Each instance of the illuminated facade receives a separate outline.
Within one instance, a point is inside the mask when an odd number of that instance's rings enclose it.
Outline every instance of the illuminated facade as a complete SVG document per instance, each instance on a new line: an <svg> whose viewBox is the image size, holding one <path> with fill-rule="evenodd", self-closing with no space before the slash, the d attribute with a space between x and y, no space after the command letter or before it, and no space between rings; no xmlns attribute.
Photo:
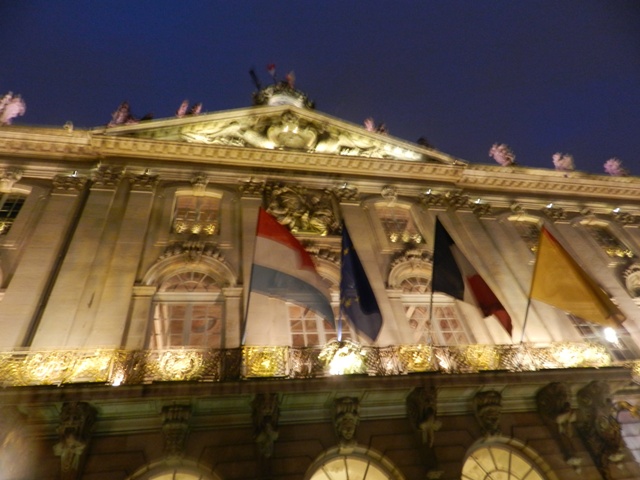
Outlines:
<svg viewBox="0 0 640 480"><path fill-rule="evenodd" d="M509 166L472 165L430 148L410 143L316 112L302 93L277 84L259 93L252 108L82 130L8 126L0 127L0 464L0 479L238 480L242 479L363 480L442 478L472 480L640 479L640 423L637 418L640 341L640 180ZM331 292L335 312L339 304L341 225L345 221L381 309L384 326L373 343L347 321L339 329L305 308L274 300L267 311L245 321L258 210L261 205L305 245ZM542 303L527 302L540 226L545 225L612 298L627 319L614 333ZM433 237L436 215L498 297L512 319L511 337L494 317L486 318L473 306L431 290Z"/></svg>

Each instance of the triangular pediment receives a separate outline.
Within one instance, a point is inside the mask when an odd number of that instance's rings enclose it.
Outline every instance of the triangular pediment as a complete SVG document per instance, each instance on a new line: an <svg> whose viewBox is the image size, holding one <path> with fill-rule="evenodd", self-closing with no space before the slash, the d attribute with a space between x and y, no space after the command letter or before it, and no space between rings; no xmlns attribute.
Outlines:
<svg viewBox="0 0 640 480"><path fill-rule="evenodd" d="M151 140L262 149L295 151L310 153L429 162L460 165L465 163L444 153L384 134L369 131L362 127L309 109L286 105L274 106L263 106L176 118L154 120L105 128L102 132L93 132L109 136L131 137Z"/></svg>

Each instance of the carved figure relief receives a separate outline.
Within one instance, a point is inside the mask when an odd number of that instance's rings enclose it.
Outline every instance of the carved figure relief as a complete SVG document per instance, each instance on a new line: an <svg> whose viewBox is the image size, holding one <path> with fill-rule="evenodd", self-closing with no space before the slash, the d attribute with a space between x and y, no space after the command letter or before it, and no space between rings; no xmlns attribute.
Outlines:
<svg viewBox="0 0 640 480"><path fill-rule="evenodd" d="M334 425L336 434L339 442L342 447L354 446L357 442L355 438L356 429L360 420L359 413L359 400L355 397L343 397L335 400L334 407L335 411L334 418Z"/></svg>
<svg viewBox="0 0 640 480"><path fill-rule="evenodd" d="M577 419L577 412L571 407L569 391L566 385L562 383L555 382L547 385L538 392L536 399L539 412L545 421L555 432L556 437L562 449L568 463L575 467L579 466L581 462L577 456L576 451L571 439L573 434L573 424Z"/></svg>
<svg viewBox="0 0 640 480"><path fill-rule="evenodd" d="M59 440L53 447L54 454L60 457L61 461L61 475L63 480L69 480L77 478L82 457L85 452L88 445L92 429L95 421L96 415L95 409L85 402L70 402L63 404L60 416L60 424L58 428Z"/></svg>
<svg viewBox="0 0 640 480"><path fill-rule="evenodd" d="M189 429L189 421L191 414L191 410L190 406L180 405L172 405L170 406L165 406L162 410L163 423L162 428L162 432L164 436L164 448L165 454L169 457L180 457L184 455L185 444Z"/></svg>
<svg viewBox="0 0 640 480"><path fill-rule="evenodd" d="M272 456L274 448L274 444L279 435L278 428L279 413L280 413L279 399L277 394L256 394L252 404L252 412L255 440L258 446L259 452L263 457L268 458Z"/></svg>
<svg viewBox="0 0 640 480"><path fill-rule="evenodd" d="M442 422L436 419L437 413L437 393L435 387L431 387L428 389L420 387L413 390L407 398L407 413L412 426L421 433L422 443L431 448L433 447L435 432L441 428Z"/></svg>
<svg viewBox="0 0 640 480"><path fill-rule="evenodd" d="M269 184L265 189L266 210L277 219L279 223L286 226L294 233L313 233L322 235L335 234L339 232L340 226L335 213L334 199L329 191L308 191L304 187L281 184Z"/></svg>
<svg viewBox="0 0 640 480"><path fill-rule="evenodd" d="M417 152L371 137L363 128L363 134L332 126L304 118L291 111L286 111L279 115L249 117L221 122L183 126L179 134L185 142L229 146L292 150L337 155L410 160L419 160L423 157Z"/></svg>
<svg viewBox="0 0 640 480"><path fill-rule="evenodd" d="M501 394L494 390L478 392L474 398L474 404L475 416L485 436L497 435L500 434L500 417L502 408L501 403Z"/></svg>

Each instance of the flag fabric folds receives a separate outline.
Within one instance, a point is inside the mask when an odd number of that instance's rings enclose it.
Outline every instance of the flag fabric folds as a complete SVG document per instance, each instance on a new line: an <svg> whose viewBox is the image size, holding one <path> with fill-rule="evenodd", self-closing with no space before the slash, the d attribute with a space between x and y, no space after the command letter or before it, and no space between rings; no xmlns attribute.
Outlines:
<svg viewBox="0 0 640 480"><path fill-rule="evenodd" d="M345 224L342 224L342 246L340 291L341 309L350 320L354 327L374 342L377 338L382 327L382 318L380 310L372 289L356 251L353 246L351 239Z"/></svg>
<svg viewBox="0 0 640 480"><path fill-rule="evenodd" d="M335 323L328 289L324 284L321 277L317 272L310 256L295 237L273 217L260 207L258 221L250 288L251 302L255 293L288 301L313 311L331 323Z"/></svg>
<svg viewBox="0 0 640 480"><path fill-rule="evenodd" d="M541 230L536 262L533 275L530 293L530 298L543 302L572 314L584 320L610 327L617 328L625 317L612 302L609 297L579 265L544 226Z"/></svg>
<svg viewBox="0 0 640 480"><path fill-rule="evenodd" d="M436 223L434 243L432 283L432 291L438 291L449 295L459 300L476 305L482 312L484 316L494 315L504 329L511 335L512 331L511 317L488 285L458 248L454 241L439 220L436 217Z"/></svg>

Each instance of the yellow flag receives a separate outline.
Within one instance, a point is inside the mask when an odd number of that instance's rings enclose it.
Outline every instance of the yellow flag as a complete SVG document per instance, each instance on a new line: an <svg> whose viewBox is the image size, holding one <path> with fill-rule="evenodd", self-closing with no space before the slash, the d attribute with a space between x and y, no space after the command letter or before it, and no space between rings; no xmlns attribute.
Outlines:
<svg viewBox="0 0 640 480"><path fill-rule="evenodd" d="M541 231L536 263L531 286L530 298L541 301L563 310L587 321L614 328L619 327L625 317L611 301L609 297L588 275L550 233L543 227Z"/></svg>

